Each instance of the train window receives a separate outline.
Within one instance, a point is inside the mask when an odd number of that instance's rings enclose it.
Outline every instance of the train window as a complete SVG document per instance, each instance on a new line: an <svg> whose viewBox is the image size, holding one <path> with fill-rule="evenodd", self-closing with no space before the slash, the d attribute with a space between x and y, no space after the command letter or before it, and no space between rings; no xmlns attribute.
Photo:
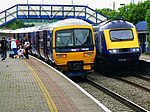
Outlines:
<svg viewBox="0 0 150 112"><path fill-rule="evenodd" d="M64 47L79 46L83 46L92 45L93 41L92 40L92 35L91 30L87 29L70 29L68 30L57 31L56 34L56 47Z"/></svg>
<svg viewBox="0 0 150 112"><path fill-rule="evenodd" d="M119 41L128 40L132 40L133 39L133 35L132 30L111 30L110 33L110 37L112 41Z"/></svg>
<svg viewBox="0 0 150 112"><path fill-rule="evenodd" d="M56 36L56 46L58 47L62 47L67 46L65 47L69 46L72 46L73 44L73 31L71 30L64 30L62 31L57 31Z"/></svg>
<svg viewBox="0 0 150 112"><path fill-rule="evenodd" d="M88 45L92 45L92 35L90 30L88 29L75 29L74 32L75 44L78 45L86 45L84 46Z"/></svg>

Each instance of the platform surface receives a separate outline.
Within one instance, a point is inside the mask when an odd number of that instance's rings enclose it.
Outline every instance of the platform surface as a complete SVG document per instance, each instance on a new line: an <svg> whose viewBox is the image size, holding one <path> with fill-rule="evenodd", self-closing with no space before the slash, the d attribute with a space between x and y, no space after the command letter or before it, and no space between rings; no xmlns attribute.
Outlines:
<svg viewBox="0 0 150 112"><path fill-rule="evenodd" d="M60 73L43 63L31 57L29 58L31 59L16 59L8 58L4 61L0 61L0 112L100 112L109 111L107 108L98 102L92 99L86 94L73 84L66 78Z"/></svg>

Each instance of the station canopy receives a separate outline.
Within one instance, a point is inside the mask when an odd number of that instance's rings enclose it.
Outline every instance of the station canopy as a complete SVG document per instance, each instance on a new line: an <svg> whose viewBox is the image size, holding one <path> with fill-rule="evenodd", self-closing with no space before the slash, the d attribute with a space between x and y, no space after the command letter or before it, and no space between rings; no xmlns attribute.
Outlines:
<svg viewBox="0 0 150 112"><path fill-rule="evenodd" d="M148 31L147 24L147 22L146 21L142 21L138 23L137 22L136 27L137 31Z"/></svg>

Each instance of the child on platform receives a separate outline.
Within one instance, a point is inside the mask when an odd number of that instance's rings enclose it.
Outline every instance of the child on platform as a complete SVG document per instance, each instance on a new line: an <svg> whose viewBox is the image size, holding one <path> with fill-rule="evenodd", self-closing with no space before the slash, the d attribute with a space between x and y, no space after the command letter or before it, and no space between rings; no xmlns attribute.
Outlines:
<svg viewBox="0 0 150 112"><path fill-rule="evenodd" d="M20 58L24 58L24 53L25 51L21 45L20 44L18 51L17 50L18 54L19 59Z"/></svg>

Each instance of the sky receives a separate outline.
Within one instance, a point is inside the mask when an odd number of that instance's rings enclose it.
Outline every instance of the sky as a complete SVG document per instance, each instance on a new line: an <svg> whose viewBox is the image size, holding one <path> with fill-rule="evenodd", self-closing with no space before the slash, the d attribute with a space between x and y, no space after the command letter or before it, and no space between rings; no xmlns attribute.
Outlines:
<svg viewBox="0 0 150 112"><path fill-rule="evenodd" d="M130 4L131 1L135 1L133 2L138 3L140 1L146 1L144 0L0 0L0 12L1 12L8 8L17 4L28 4L26 3L31 4L48 4L63 5L87 5L91 8L94 9L99 8L97 9L108 8L113 9L113 2L115 2L115 9L119 9L117 8L121 7L120 4Z"/></svg>

